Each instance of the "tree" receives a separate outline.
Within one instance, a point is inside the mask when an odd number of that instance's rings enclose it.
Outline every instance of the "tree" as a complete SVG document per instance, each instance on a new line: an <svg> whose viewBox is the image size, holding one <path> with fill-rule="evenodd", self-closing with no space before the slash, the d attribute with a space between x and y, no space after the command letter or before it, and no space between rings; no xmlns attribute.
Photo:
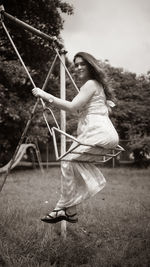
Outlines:
<svg viewBox="0 0 150 267"><path fill-rule="evenodd" d="M135 155L135 160L139 165L138 156L142 162L141 155L145 155L145 147L147 147L146 154L148 149L150 152L150 141L148 137L150 134L150 119L149 121L150 107L149 103L150 101L150 80L147 75L141 75L137 76L136 74L129 72L125 71L122 69L113 67L108 64L106 64L105 68L108 75L111 80L116 96L117 104L113 112L112 118L114 122L119 133L120 139L126 140L128 144L128 149L132 151Z"/></svg>
<svg viewBox="0 0 150 267"><path fill-rule="evenodd" d="M134 161L135 165L139 167L143 167L147 168L149 166L150 162L150 137L145 135L141 138L142 137L137 137L137 139L132 141L130 148L132 149L133 153Z"/></svg>

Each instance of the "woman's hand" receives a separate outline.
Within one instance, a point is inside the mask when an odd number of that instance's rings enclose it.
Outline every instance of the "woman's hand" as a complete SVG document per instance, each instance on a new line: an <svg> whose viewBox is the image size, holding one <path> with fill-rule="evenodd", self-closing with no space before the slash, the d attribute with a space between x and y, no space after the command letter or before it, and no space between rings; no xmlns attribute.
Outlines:
<svg viewBox="0 0 150 267"><path fill-rule="evenodd" d="M43 90L39 89L41 88L35 87L36 88L32 89L32 92L35 97L41 97L42 99L43 94Z"/></svg>
<svg viewBox="0 0 150 267"><path fill-rule="evenodd" d="M36 87L32 89L32 92L35 97L39 97L49 102L50 103L52 103L54 100L54 96L46 92L45 92L39 88L37 87Z"/></svg>

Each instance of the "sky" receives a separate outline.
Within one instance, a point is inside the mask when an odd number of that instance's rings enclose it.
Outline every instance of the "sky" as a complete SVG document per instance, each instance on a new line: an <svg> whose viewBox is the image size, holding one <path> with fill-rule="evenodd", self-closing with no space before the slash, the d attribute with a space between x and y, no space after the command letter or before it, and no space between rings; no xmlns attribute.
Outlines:
<svg viewBox="0 0 150 267"><path fill-rule="evenodd" d="M67 55L71 62L76 52L82 51L90 53L98 59L103 61L107 59L112 66L116 67L120 67L125 70L139 74L146 74L149 69L150 71L150 0L64 0L74 6L74 15L69 16L67 15L63 16L65 21L64 25L64 29L61 34L62 38L63 38L65 47L68 52Z"/></svg>

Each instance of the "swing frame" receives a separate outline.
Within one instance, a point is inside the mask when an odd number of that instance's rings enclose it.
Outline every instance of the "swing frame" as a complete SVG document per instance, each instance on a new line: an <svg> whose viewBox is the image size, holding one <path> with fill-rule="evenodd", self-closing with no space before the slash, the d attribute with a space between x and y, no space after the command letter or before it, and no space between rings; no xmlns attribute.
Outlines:
<svg viewBox="0 0 150 267"><path fill-rule="evenodd" d="M3 183L0 190L1 191L12 166L15 160L15 158L22 143L29 127L30 125L38 104L40 100L43 108L43 117L48 128L49 132L53 139L55 155L56 156L56 160L59 161L65 160L65 156L69 154L70 153L76 153L74 150L81 145L84 146L100 148L103 148L97 145L87 144L81 142L76 138L62 130L60 128L56 118L51 108L47 107L46 106L44 101L40 98L38 98L34 106L29 119L23 132L15 152L12 159L10 167L7 171L6 175L5 175ZM78 93L80 91L79 90L73 79L62 58L60 54L65 54L64 50L59 51L57 47L58 43L60 47L60 44L56 37L52 37L42 32L22 21L5 12L4 8L2 5L0 8L1 15L0 17L3 28L11 44L27 74L28 77L33 87L37 87L36 86L31 76L20 55L3 21L5 17L9 19L19 26L26 30L27 30L35 34L40 37L52 42L52 47L56 54L53 62L50 68L44 83L41 90L45 90L49 79L52 73L56 61L58 57L65 71L69 77L75 88ZM60 155L59 156L56 137L56 132L60 133L65 138L67 137L78 144L74 147L65 151L65 149L64 148ZM112 158L115 157L125 150L119 145L114 149L112 149L112 154L97 154L98 157L103 155L103 160L95 162L95 163L106 162ZM51 128L49 125L47 118L48 111L49 111L53 119L56 126ZM90 153L82 152L81 154L88 154ZM77 154L80 154L80 153L77 152ZM117 151L115 154L115 150Z"/></svg>
<svg viewBox="0 0 150 267"><path fill-rule="evenodd" d="M78 152L74 151L77 147L82 146L80 145L95 148L103 149L101 146L97 145L88 144L81 142L76 138L69 134L55 127L52 127L51 132L52 130L52 134L54 146L56 159L58 161L62 160L66 161L70 161L67 159L68 160L63 159L66 158L64 157L71 153L76 154L80 154L80 155L84 154L89 155L93 155L87 152ZM57 132L67 137L73 141L74 141L77 143L73 148L69 148L65 153L59 156L58 149L55 132ZM104 158L102 161L89 161L87 162L98 163L106 162L112 158L115 157L121 153L121 152L125 150L119 145L116 145L118 146L114 149L110 149L112 150L112 154L106 153L108 154L94 154L94 157L95 156L100 157L98 156L103 156ZM84 161L72 160L71 161L82 162L86 162L88 161ZM115 154L115 150L117 151ZM108 158L105 158L106 156Z"/></svg>

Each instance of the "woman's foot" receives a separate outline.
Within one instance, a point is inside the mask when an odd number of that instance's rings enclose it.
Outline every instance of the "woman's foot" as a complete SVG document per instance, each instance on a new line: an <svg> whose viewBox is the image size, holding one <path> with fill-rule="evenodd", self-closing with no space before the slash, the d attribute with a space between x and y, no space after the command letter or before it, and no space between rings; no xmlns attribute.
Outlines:
<svg viewBox="0 0 150 267"><path fill-rule="evenodd" d="M66 208L62 209L56 209L58 210L54 209L50 214L48 214L41 219L44 222L49 223L53 223L51 224L59 222L63 220L65 220L71 223L75 223L78 222L77 214L75 213L71 214L69 213L68 215L67 210Z"/></svg>

